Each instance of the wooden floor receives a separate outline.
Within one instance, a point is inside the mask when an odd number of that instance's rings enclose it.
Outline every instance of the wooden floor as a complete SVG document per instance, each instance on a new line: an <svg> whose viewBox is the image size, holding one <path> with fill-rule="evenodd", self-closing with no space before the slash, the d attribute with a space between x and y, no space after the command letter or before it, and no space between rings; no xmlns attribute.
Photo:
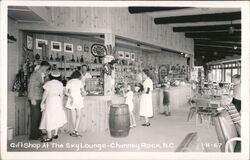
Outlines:
<svg viewBox="0 0 250 160"><path fill-rule="evenodd" d="M207 124L203 124L196 127L194 119L188 122L187 121L187 117L188 111L183 111L175 110L177 111L172 111L172 115L169 117L162 115L152 118L150 127L144 127L140 125L143 123L142 119L137 120L137 126L131 129L128 137L122 138L117 138L111 137L109 132L104 132L103 134L83 133L81 137L72 137L65 133L59 134L59 138L46 145L38 141L29 141L27 136L21 136L15 137L12 141L8 141L8 151L31 151L35 152L52 151L68 151L73 152L77 151L84 152L128 152L174 152L175 150L188 133L193 132L198 132L200 142L205 148L207 152L220 152L218 141L216 133L214 126L207 127L209 126Z"/></svg>

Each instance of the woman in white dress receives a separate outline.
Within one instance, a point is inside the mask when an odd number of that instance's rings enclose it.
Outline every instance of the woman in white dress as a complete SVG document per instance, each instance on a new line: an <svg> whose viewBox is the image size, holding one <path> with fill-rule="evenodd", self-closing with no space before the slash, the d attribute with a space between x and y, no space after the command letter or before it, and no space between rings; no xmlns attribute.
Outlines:
<svg viewBox="0 0 250 160"><path fill-rule="evenodd" d="M136 125L135 118L133 112L134 106L133 101L133 97L134 95L130 85L128 85L127 88L127 93L125 94L126 100L125 99L125 104L127 104L129 108L130 118L130 127L135 127Z"/></svg>
<svg viewBox="0 0 250 160"><path fill-rule="evenodd" d="M41 104L42 117L39 129L43 129L47 130L48 135L49 136L41 141L42 142L51 142L53 138L54 139L58 139L58 129L64 125L67 121L65 112L63 106L63 84L59 81L60 79L60 72L53 71L50 75L50 81L46 82L44 86L43 85L44 91L43 96ZM53 137L52 135L52 131L54 131Z"/></svg>
<svg viewBox="0 0 250 160"><path fill-rule="evenodd" d="M150 119L148 118L153 116L152 96L153 84L153 83L149 76L150 75L149 70L145 69L143 71L143 79L145 79L143 83L143 90L140 101L140 116L143 116L145 119L145 123L141 125L143 126L150 126L149 120Z"/></svg>
<svg viewBox="0 0 250 160"><path fill-rule="evenodd" d="M80 72L78 71L74 71L71 76L71 80L68 81L66 85L66 94L68 97L66 108L70 109L71 110L73 126L74 130L70 134L70 136L76 137L80 136L78 132L78 128L80 123L81 114L81 110L84 106L83 101L83 96L86 95L83 84L81 80L82 76Z"/></svg>

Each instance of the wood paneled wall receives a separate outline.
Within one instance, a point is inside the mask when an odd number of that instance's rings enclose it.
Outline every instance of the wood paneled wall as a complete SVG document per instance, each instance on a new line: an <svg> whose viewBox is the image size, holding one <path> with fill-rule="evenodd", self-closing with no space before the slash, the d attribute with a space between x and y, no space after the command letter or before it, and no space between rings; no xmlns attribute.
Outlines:
<svg viewBox="0 0 250 160"><path fill-rule="evenodd" d="M20 62L21 52L18 47L19 42L21 38L18 37L17 23L13 20L9 18L8 19L8 34L13 35L17 40L17 41L12 43L8 43L8 51L7 55L8 61L8 106L2 106L8 108L7 112L8 117L7 122L8 127L13 127L15 130L15 104L16 106L15 98L17 94L17 93L11 91L14 81L15 77L18 72Z"/></svg>
<svg viewBox="0 0 250 160"><path fill-rule="evenodd" d="M50 9L50 22L53 26L71 28L80 27L84 30L95 29L102 29L111 30L116 35L132 39L146 43L153 44L162 47L171 49L182 52L193 54L193 40L185 37L184 33L174 33L169 25L155 25L152 17L142 14L129 14L127 7L114 7L110 8L96 7L69 7L55 7Z"/></svg>

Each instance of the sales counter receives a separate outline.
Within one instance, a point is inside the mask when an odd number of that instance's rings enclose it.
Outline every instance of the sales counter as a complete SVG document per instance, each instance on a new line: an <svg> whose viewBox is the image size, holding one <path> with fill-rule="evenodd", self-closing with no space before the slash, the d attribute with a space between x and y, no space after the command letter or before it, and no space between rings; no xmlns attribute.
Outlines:
<svg viewBox="0 0 250 160"><path fill-rule="evenodd" d="M83 133L84 132L102 133L109 130L109 112L111 104L120 104L125 102L125 98L120 95L115 95L111 96L85 96L84 103L84 108L82 109L81 120L79 128L79 132ZM16 121L15 130L15 135L29 134L30 128L30 109L28 101L26 97L18 97L17 99L15 116L17 117ZM191 88L188 84L187 86L183 86L173 87L169 89L170 101L170 109L173 110L184 109L188 109L187 98L185 97L192 95ZM152 96L154 115L155 116L159 115L160 112L163 112L163 91L161 88L157 88L152 91ZM134 113L137 122L140 118L139 114L140 106L140 94L135 93L133 98L134 106ZM70 110L65 108L66 113L67 115L68 123L63 126L61 130L63 132L67 132L72 131L72 123Z"/></svg>
<svg viewBox="0 0 250 160"><path fill-rule="evenodd" d="M110 96L86 96L84 100L84 108L82 109L81 120L79 128L79 132L83 133L84 132L102 133L109 130L109 112L111 104L121 104L125 103L125 98L120 95L114 95ZM171 110L175 110L188 108L187 100L186 96L190 96L191 92L191 88L188 84L187 86L183 86L173 87L169 89L170 101L170 106ZM158 115L164 111L163 106L163 89L159 88L155 88L152 93L153 109L154 116ZM137 121L140 119L139 113L140 107L140 94L135 93L133 98L134 106L134 114ZM70 110L67 109L66 112L68 119L68 123L63 126L62 131L67 132L72 131L71 119L71 115Z"/></svg>

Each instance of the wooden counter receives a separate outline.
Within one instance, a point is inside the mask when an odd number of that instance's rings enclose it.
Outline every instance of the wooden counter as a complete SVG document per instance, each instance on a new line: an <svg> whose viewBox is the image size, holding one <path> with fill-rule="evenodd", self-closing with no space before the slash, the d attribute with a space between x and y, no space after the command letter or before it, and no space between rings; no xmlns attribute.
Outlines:
<svg viewBox="0 0 250 160"><path fill-rule="evenodd" d="M125 102L125 98L119 95L115 95L111 96L86 96L84 102L84 108L82 109L81 120L79 128L79 132L82 133L87 132L100 133L100 134L106 131L109 131L109 112L111 104L121 104ZM17 124L15 128L16 134L17 135L29 134L30 122L30 113L27 98L20 97L16 99L18 106L16 106L16 122ZM182 109L188 109L187 99L186 97L192 94L190 86L181 86L177 87L173 87L169 90L170 98L170 102L171 110ZM154 116L158 116L160 112L163 112L163 89L155 89L152 93L153 102L153 106ZM134 101L134 113L137 122L140 118L139 114L140 106L140 94L134 94L133 103ZM70 110L65 108L65 111L68 119L68 123L64 125L61 129L62 132L68 132L72 131L72 123L71 114Z"/></svg>

